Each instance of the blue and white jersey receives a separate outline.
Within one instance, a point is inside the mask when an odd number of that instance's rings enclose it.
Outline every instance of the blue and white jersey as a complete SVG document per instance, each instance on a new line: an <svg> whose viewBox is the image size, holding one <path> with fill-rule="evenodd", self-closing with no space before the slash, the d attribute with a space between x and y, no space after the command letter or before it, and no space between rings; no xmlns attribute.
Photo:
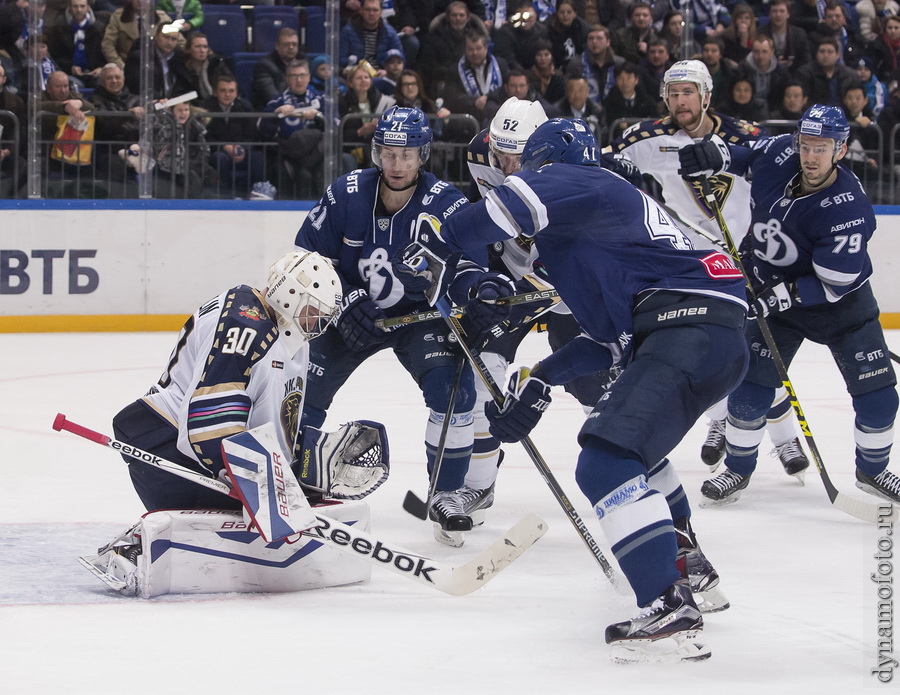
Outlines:
<svg viewBox="0 0 900 695"><path fill-rule="evenodd" d="M281 106L288 105L292 106L297 114L278 119L270 118L260 118L257 123L257 127L261 135L266 138L280 137L287 139L294 132L302 129L319 127L316 119L307 119L298 114L301 110L313 109L321 113L323 106L323 97L311 86L303 95L297 95L289 89L285 90L280 96L268 102L263 111L271 113Z"/></svg>
<svg viewBox="0 0 900 695"><path fill-rule="evenodd" d="M485 199L453 216L443 226L442 235L453 250L463 250L521 236L533 239L551 281L582 328L594 340L609 347L614 356L627 360L633 333L633 315L637 295L650 289L711 296L745 306L744 281L729 256L718 251L697 251L668 214L650 198L618 176L598 167L549 163L536 171L521 172L508 177L503 185L488 193Z"/></svg>
<svg viewBox="0 0 900 695"><path fill-rule="evenodd" d="M184 324L167 366L160 379L142 399L148 406L178 429L177 448L184 454L200 462L215 477L223 467L220 441L238 432L271 422L275 423L284 452L291 452L302 409L309 351L308 344L290 356L279 339L277 326L269 316L258 291L246 285L240 285L224 292L203 305Z"/></svg>
<svg viewBox="0 0 900 695"><path fill-rule="evenodd" d="M866 246L877 226L872 206L856 176L839 165L836 182L821 191L800 196L800 157L793 147L791 134L759 141L752 148L732 147L732 170L737 173L751 172L753 208L750 234L753 253L753 273L761 283L777 274L796 284L801 306L835 301L868 281L872 273L872 265Z"/></svg>
<svg viewBox="0 0 900 695"><path fill-rule="evenodd" d="M421 172L413 195L404 207L392 215L381 214L378 203L379 169L372 168L354 171L339 178L328 187L324 196L310 212L297 234L295 242L298 247L315 251L332 260L344 286L345 296L356 288L366 288L371 299L390 317L422 309L426 303L412 301L405 297L403 285L392 273L391 259L399 249L405 248L415 238L417 217L424 212L433 215L443 223L453 214L469 205L468 200L458 189L426 172ZM474 259L483 265L487 262L486 247Z"/></svg>

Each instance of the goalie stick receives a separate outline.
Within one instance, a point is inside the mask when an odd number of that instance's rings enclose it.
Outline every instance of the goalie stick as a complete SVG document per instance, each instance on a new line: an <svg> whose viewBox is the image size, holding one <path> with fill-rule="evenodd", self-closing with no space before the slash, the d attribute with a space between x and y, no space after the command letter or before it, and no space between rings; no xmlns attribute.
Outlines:
<svg viewBox="0 0 900 695"><path fill-rule="evenodd" d="M407 491L402 505L404 510L421 520L426 520L434 498L438 478L443 461L447 437L453 411L456 403L462 372L465 365L465 360L460 360L455 373L446 411L444 417L429 483L428 497L424 502L411 490Z"/></svg>
<svg viewBox="0 0 900 695"><path fill-rule="evenodd" d="M838 509L850 515L873 524L878 524L885 518L879 515L878 505L853 498L837 490L829 476L807 420L795 391L767 320L761 315L756 318L767 347L770 351L775 368L785 388L810 452L820 475L830 502ZM703 194L712 210L723 237L728 252L743 276L748 293L754 302L757 298L732 237L729 231L717 199L711 189L708 181L705 177L700 180Z"/></svg>
<svg viewBox="0 0 900 695"><path fill-rule="evenodd" d="M315 513L316 525L303 532L324 544L396 573L418 584L430 587L453 596L466 595L482 587L513 562L547 531L546 521L532 513L526 514L497 540L467 563L455 566L436 561L393 544L331 518ZM59 431L64 430L128 455L161 469L232 497L236 496L228 484L201 474L68 420L61 412L54 420L53 429Z"/></svg>
<svg viewBox="0 0 900 695"><path fill-rule="evenodd" d="M553 300L552 307L560 301L558 293L554 288L532 292L527 292L496 300L496 304L512 306L546 300ZM376 325L386 330L392 329L397 327L425 321L440 319L442 315L438 309L429 311L409 314L402 316L384 319L376 321ZM465 314L465 307L458 307L453 309L454 315L461 316Z"/></svg>
<svg viewBox="0 0 900 695"><path fill-rule="evenodd" d="M526 436L521 442L527 453L582 540L600 566L604 574L617 590L625 593L619 576L607 560L595 540L589 532L577 511L568 499L546 462L530 438ZM437 301L436 306L451 329L473 368L484 383L493 399L498 405L502 405L504 398L503 393L479 355L473 351L466 341L464 332L458 320L452 314L449 302L443 298Z"/></svg>

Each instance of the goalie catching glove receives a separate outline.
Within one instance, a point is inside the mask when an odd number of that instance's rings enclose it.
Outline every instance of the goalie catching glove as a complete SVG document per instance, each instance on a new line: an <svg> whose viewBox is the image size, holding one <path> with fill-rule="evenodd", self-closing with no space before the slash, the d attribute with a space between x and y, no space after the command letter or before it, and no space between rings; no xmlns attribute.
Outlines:
<svg viewBox="0 0 900 695"><path fill-rule="evenodd" d="M502 407L491 401L485 407L485 413L488 420L490 433L502 442L509 443L517 442L527 437L539 421L551 402L550 385L537 376L538 368L530 369L521 367L511 376Z"/></svg>
<svg viewBox="0 0 900 695"><path fill-rule="evenodd" d="M451 253L440 234L440 222L435 216L425 213L420 213L417 219L415 240L398 251L392 259L392 269L394 274L404 287L407 298L414 300L426 299L432 307L443 296L456 273L456 266L460 257L460 253Z"/></svg>
<svg viewBox="0 0 900 695"><path fill-rule="evenodd" d="M370 421L355 421L343 425L337 432L327 433L309 426L303 428L303 440L300 454L290 466L303 489L312 491L325 498L344 499L362 499L380 486L389 476L389 451L386 431L382 424Z"/></svg>

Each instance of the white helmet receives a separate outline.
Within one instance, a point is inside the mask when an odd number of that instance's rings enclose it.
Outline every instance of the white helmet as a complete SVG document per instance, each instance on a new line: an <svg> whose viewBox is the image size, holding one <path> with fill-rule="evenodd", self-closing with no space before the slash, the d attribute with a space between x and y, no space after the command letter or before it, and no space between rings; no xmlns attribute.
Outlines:
<svg viewBox="0 0 900 695"><path fill-rule="evenodd" d="M489 129L489 144L491 155L520 155L528 139L537 127L548 120L541 104L536 101L520 100L514 96L505 101L491 121ZM496 162L491 163L500 168Z"/></svg>
<svg viewBox="0 0 900 695"><path fill-rule="evenodd" d="M706 65L701 60L683 60L675 63L666 71L660 86L660 96L665 100L667 96L667 88L669 84L684 82L696 84L702 97L711 94L713 90L713 81Z"/></svg>
<svg viewBox="0 0 900 695"><path fill-rule="evenodd" d="M342 296L342 290L339 278L330 261L317 253L298 249L290 252L271 265L268 274L268 283L265 298L275 313L279 332L289 352L293 354L308 341L322 334L335 319Z"/></svg>

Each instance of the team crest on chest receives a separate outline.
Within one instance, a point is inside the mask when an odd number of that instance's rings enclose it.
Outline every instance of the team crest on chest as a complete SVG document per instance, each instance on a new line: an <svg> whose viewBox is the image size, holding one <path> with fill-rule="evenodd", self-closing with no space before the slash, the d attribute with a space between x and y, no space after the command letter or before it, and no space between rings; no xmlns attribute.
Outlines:
<svg viewBox="0 0 900 695"><path fill-rule="evenodd" d="M724 208L726 201L732 190L734 185L734 177L730 175L722 174L709 177L708 181L715 198L720 209ZM693 180L689 181L685 180L685 184L689 187L697 204L710 220L714 217L714 213L706 200L702 190L701 183Z"/></svg>
<svg viewBox="0 0 900 695"><path fill-rule="evenodd" d="M259 307L242 306L239 314L244 317L248 318L255 321L259 321L262 317L262 313Z"/></svg>
<svg viewBox="0 0 900 695"><path fill-rule="evenodd" d="M389 228L390 224L390 218L384 217L378 217L377 220L377 224L380 231L384 232Z"/></svg>

